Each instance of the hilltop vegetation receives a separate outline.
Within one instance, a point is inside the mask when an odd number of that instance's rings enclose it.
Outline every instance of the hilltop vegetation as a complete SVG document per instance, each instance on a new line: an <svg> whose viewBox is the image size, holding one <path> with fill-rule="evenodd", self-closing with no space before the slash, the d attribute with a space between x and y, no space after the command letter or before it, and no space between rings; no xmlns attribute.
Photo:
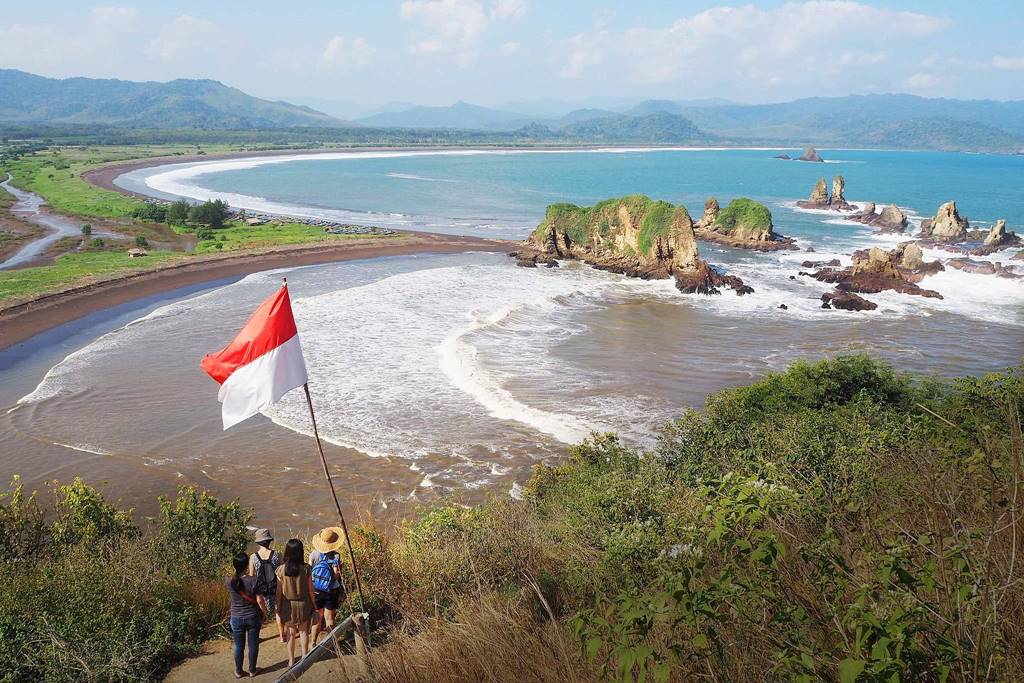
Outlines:
<svg viewBox="0 0 1024 683"><path fill-rule="evenodd" d="M1024 366L979 378L945 381L912 379L864 356L795 365L746 387L722 391L709 397L704 412L685 411L650 451L626 446L612 435L597 436L573 448L565 464L537 467L521 501L502 499L472 510L456 506L432 510L388 540L370 534L361 541L374 594L409 634L374 655L384 681L508 680L501 663L529 667L538 680L766 681L1018 680L1024 673L1022 570L1017 553L1024 539L1018 490L1024 471Z"/></svg>
<svg viewBox="0 0 1024 683"><path fill-rule="evenodd" d="M454 503L430 509L386 533L367 524L351 530L376 633L371 665L377 681L399 683L495 680L579 681L886 681L1012 681L1024 677L1024 609L1020 485L1024 477L1024 365L975 379L915 379L864 356L846 356L814 363L798 362L785 372L709 396L703 411L685 410L649 450L629 447L612 435L596 435L572 448L562 465L537 465L521 500L502 496L472 509ZM79 482L55 490L53 511L44 510L16 484L0 501L0 540L7 551L0 563L11 589L0 593L0 681L151 679L187 653L224 618L224 589L218 577L233 552L243 546L248 513L190 490L163 504L155 525L140 532L128 515Z"/></svg>
<svg viewBox="0 0 1024 683"><path fill-rule="evenodd" d="M652 256L651 251L655 238L668 236L676 224L692 222L686 209L683 205L676 206L662 200L653 200L642 193L618 198L607 199L590 207L582 207L568 203L553 204L547 207L545 218L530 236L532 240L539 241L554 228L556 232L568 235L574 243L584 244L590 243L612 247L608 242L613 233L627 226L623 221L628 218L639 226L636 256ZM621 213L620 207L625 208L626 214Z"/></svg>
<svg viewBox="0 0 1024 683"><path fill-rule="evenodd" d="M747 198L736 198L725 208L720 211L714 223L715 228L728 234L735 233L749 233L765 231L771 231L773 227L771 212L766 206L754 200Z"/></svg>

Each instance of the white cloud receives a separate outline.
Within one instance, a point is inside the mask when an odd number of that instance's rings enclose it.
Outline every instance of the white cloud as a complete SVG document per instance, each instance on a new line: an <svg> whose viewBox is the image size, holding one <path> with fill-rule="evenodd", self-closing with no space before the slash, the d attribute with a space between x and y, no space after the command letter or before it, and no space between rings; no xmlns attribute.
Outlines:
<svg viewBox="0 0 1024 683"><path fill-rule="evenodd" d="M173 61L183 57L195 55L202 52L204 45L208 44L209 38L216 33L214 25L209 21L182 14L161 28L157 37L150 41L146 48L146 55L164 61Z"/></svg>
<svg viewBox="0 0 1024 683"><path fill-rule="evenodd" d="M324 65L330 67L340 67L363 68L372 62L374 50L362 37L356 37L349 39L341 35L335 35L327 44L321 56L321 60Z"/></svg>
<svg viewBox="0 0 1024 683"><path fill-rule="evenodd" d="M133 32L140 29L139 11L134 8L110 6L99 6L92 9L89 16L89 22L97 29L120 33Z"/></svg>
<svg viewBox="0 0 1024 683"><path fill-rule="evenodd" d="M925 73L915 73L907 78L902 82L902 86L912 91L926 91L931 89L941 83L941 79L934 75Z"/></svg>
<svg viewBox="0 0 1024 683"><path fill-rule="evenodd" d="M405 0L400 7L400 19L417 24L427 35L413 44L409 50L414 54L431 55L448 54L458 63L465 66L475 60L480 36L491 24L520 17L526 12L525 0L497 0L488 7L480 0Z"/></svg>
<svg viewBox="0 0 1024 683"><path fill-rule="evenodd" d="M882 64L893 42L930 36L951 27L951 21L942 17L872 6L849 0L811 0L767 8L748 5L717 7L677 19L666 27L637 27L615 32L601 25L562 41L561 75L577 79L599 68L603 78L619 78L630 84L649 85L675 83L682 86L726 82L732 86L781 87L819 83L850 89L854 70Z"/></svg>
<svg viewBox="0 0 1024 683"><path fill-rule="evenodd" d="M995 68L1009 70L1024 70L1024 56L1020 57L1016 57L994 56L991 63Z"/></svg>
<svg viewBox="0 0 1024 683"><path fill-rule="evenodd" d="M525 0L497 0L490 10L491 17L497 19L504 19L519 18L525 14L527 8Z"/></svg>
<svg viewBox="0 0 1024 683"><path fill-rule="evenodd" d="M523 48L521 44L515 41L508 41L503 43L500 49L501 54L508 56L509 55L515 55L523 52Z"/></svg>

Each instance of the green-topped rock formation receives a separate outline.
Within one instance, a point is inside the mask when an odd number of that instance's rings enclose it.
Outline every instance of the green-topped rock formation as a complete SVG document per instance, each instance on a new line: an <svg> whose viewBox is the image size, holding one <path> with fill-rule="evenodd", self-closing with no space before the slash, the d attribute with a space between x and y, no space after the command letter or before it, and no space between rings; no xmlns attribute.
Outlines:
<svg viewBox="0 0 1024 683"><path fill-rule="evenodd" d="M765 205L748 198L733 199L727 207L720 209L717 200L711 198L706 201L703 216L695 227L695 234L700 239L734 247L771 251L786 249L796 249L794 240L774 234L771 212Z"/></svg>
<svg viewBox="0 0 1024 683"><path fill-rule="evenodd" d="M511 253L521 266L532 267L540 263L551 266L559 259L579 260L601 269L647 279L675 278L678 289L687 293L719 293L722 286L732 287L739 295L751 292L737 277L720 274L699 257L692 219L684 206L656 200L640 194L602 201L591 207L582 207L571 204L553 204L548 207L544 219L531 235L522 249Z"/></svg>

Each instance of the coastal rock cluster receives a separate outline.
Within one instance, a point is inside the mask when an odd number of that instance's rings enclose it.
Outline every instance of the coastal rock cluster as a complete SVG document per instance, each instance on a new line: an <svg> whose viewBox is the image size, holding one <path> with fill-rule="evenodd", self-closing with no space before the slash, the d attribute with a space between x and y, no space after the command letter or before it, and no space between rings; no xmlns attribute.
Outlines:
<svg viewBox="0 0 1024 683"><path fill-rule="evenodd" d="M695 233L699 239L733 247L766 251L797 249L794 240L775 233L771 214L768 208L760 203L748 198L736 198L725 209L721 209L717 199L713 197L706 201L701 219L694 225Z"/></svg>
<svg viewBox="0 0 1024 683"><path fill-rule="evenodd" d="M828 209L838 211L848 211L856 208L847 202L844 195L845 189L845 179L840 174L832 179L832 191L830 195L827 183L825 178L820 178L813 188L807 200L798 201L796 205L801 208L808 209Z"/></svg>
<svg viewBox="0 0 1024 683"><path fill-rule="evenodd" d="M646 279L674 278L678 289L685 293L719 294L724 287L731 288L740 296L754 291L739 278L721 273L699 257L693 222L685 207L650 199L642 194L602 201L593 207L581 207L570 204L549 205L544 220L531 235L522 248L510 253L520 266L550 265L559 259L579 260L600 269Z"/></svg>
<svg viewBox="0 0 1024 683"><path fill-rule="evenodd" d="M876 212L876 203L867 203L858 213L848 216L847 219L879 228L879 232L890 233L904 233L908 224L907 216L897 205L891 204L883 208L880 212Z"/></svg>
<svg viewBox="0 0 1024 683"><path fill-rule="evenodd" d="M854 253L851 267L843 269L835 268L825 268L813 273L800 272L820 281L835 285L837 292L867 294L890 291L941 299L942 295L937 291L920 288L916 283L928 275L943 269L940 262L925 263L920 247L912 243L903 243L888 252L876 247ZM847 298L849 305L859 304L854 300ZM868 310L863 307L853 310Z"/></svg>

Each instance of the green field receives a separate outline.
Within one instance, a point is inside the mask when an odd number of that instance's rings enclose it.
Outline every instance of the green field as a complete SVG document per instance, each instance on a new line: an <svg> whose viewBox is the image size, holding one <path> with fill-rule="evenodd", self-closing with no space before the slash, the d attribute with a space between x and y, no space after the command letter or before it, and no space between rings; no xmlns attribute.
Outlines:
<svg viewBox="0 0 1024 683"><path fill-rule="evenodd" d="M58 257L53 265L34 267L0 272L0 307L17 299L24 299L58 291L74 285L79 285L120 275L124 275L153 269L171 262L188 258L185 253L165 251L151 251L148 256L138 259L130 259L125 252L117 251L69 253Z"/></svg>
<svg viewBox="0 0 1024 683"><path fill-rule="evenodd" d="M53 209L65 213L98 218L125 218L131 216L132 211L145 202L139 199L96 187L83 180L80 175L88 170L117 162L163 156L179 156L198 153L197 151L222 152L231 149L225 146L200 149L195 146L154 146L129 146L107 147L92 146L55 148L6 161L3 168L13 176L15 185L42 195Z"/></svg>
<svg viewBox="0 0 1024 683"><path fill-rule="evenodd" d="M200 240L195 248L197 254L231 252L252 249L261 249L281 245L291 245L322 242L326 243L357 238L380 239L394 239L402 236L364 235L336 235L325 233L322 227L313 226L300 223L274 223L257 226L250 226L240 223L231 223L223 229L213 230L214 240Z"/></svg>

